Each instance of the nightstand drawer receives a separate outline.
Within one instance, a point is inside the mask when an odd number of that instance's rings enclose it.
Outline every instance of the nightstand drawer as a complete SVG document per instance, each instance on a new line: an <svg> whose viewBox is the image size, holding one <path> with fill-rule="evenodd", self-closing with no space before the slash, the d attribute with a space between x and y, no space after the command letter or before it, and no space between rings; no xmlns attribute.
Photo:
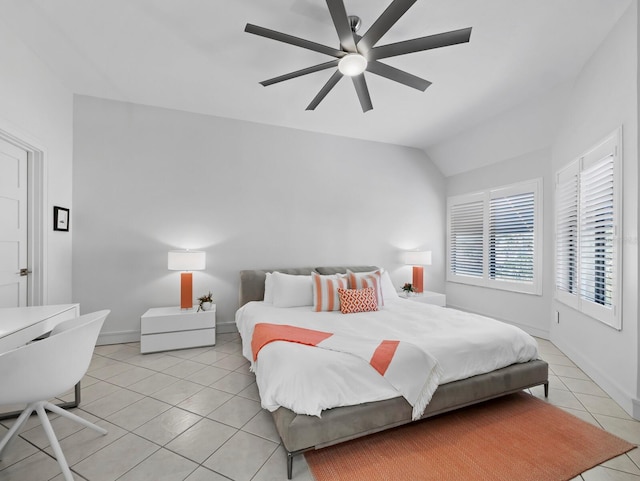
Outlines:
<svg viewBox="0 0 640 481"><path fill-rule="evenodd" d="M141 336L141 352L146 353L171 350L206 346L215 344L215 328L204 329L181 331L156 334L147 334Z"/></svg>
<svg viewBox="0 0 640 481"><path fill-rule="evenodd" d="M208 311L182 310L178 308L157 308L149 309L146 313L141 316L141 335L149 334L164 333L188 330L215 328L215 307Z"/></svg>
<svg viewBox="0 0 640 481"><path fill-rule="evenodd" d="M214 345L215 341L216 313L214 304L210 310L199 312L195 309L181 309L177 307L151 308L141 316L141 353L145 353Z"/></svg>

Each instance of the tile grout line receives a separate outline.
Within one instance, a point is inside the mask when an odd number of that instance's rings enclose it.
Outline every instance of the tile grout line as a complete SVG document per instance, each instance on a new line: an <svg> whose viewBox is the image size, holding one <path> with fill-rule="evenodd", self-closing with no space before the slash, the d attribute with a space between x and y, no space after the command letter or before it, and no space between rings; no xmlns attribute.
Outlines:
<svg viewBox="0 0 640 481"><path fill-rule="evenodd" d="M163 353L157 358L171 357L179 361L162 370L142 366L128 361L137 356L137 354L125 359L120 359L109 357L111 355L118 356L117 351L133 350L133 348L127 344L121 344L122 348L112 350L108 355L104 355L97 352L94 355L106 361L112 361L110 364L94 369L94 371L112 366L116 366L119 364L125 364L132 367L103 379L91 376L91 372L87 372L87 376L96 381L86 387L89 388L94 384L101 383L117 388L117 390L110 393L107 396L118 393L120 391L125 391L141 396L141 398L133 402L121 407L112 413L105 415L97 415L83 409L104 398L102 397L94 400L85 406L76 408L80 411L88 414L96 419L113 425L124 431L123 435L111 441L94 452L82 458L74 463L74 466L99 452L122 438L128 434L132 434L138 438L148 442L157 448L154 451L131 467L124 473L118 476L116 479L121 479L137 467L162 450L173 454L195 465L195 468L186 475L183 481L191 476L196 471L200 468L215 473L225 479L230 479L221 473L204 465L217 452L234 436L240 432L260 439L275 444L273 451L263 460L259 467L249 478L256 479L278 450L282 443L254 433L245 430L246 426L262 414L261 409L249 417L239 428L218 420L207 417L223 406L228 405L230 401L239 398L254 402L260 402L250 397L250 390L244 395L240 394L255 384L255 380L248 385L236 392L230 392L187 379L188 377L197 373L208 367L213 367L227 371L223 377L213 382L214 384L227 377L232 373L236 373L249 377L252 375L246 373L246 362L232 370L197 361L193 361L194 358L212 351L224 354L224 356L214 362L217 362L229 357L234 356L242 357L231 344L239 344L236 334L235 340L229 340L207 350L190 357L183 357L176 355L172 355L171 352ZM168 405L168 409L158 414L147 420L141 425L135 428L136 429L156 419L161 416L169 410L173 408L183 411L199 418L195 423L182 430L163 445L136 433L128 427L124 427L111 422L107 418L119 413L144 399L150 399ZM167 447L172 441L178 438L200 423L205 419L225 426L236 431L227 440L223 442L200 463ZM231 397L218 406L206 415L199 414L179 405L194 396L206 390L207 388L230 395ZM179 381L186 381L198 386L198 390L191 394L186 398L176 403L168 402L153 396L158 392L174 384ZM588 413L598 426L603 430L607 431L587 406L577 395L582 393L586 396L592 396L610 400L611 398L607 396L599 396L594 394L574 392L569 386L564 383L563 378L572 379L578 381L588 381L580 377L564 376L558 376L550 364L550 370L554 377L575 399L581 407L579 411ZM163 374L176 380L169 384L150 394L145 394L129 388L131 386L157 374ZM132 383L128 386L121 386L108 380L125 373L137 367L151 371L153 372L145 377ZM202 368L181 377L171 374L169 374L165 371L188 361L202 365ZM41 448L25 438L20 437L37 450L36 452L26 457L0 469L0 475L4 469L6 469L39 453L37 451L43 451L49 458L56 459L45 450L50 446ZM638 474L632 473L611 467L603 466L604 462L596 467L630 476L640 480ZM229 344L229 348L233 348L235 352L227 352L215 350L218 347L224 346ZM626 421L627 419L616 416L611 416L607 414L596 414L599 416L618 420L622 419ZM60 439L61 441L75 435L83 430L88 428L84 428L78 431L70 433ZM640 466L627 454L624 455L632 462L632 466L637 467L640 471ZM560 356L570 361L564 354L548 353L557 357L556 359L561 361ZM592 476L585 478L582 473L574 479L584 481ZM75 475L82 477L83 476L74 470ZM591 383L596 383L584 374ZM530 388L528 391L531 395L535 395ZM24 432L36 429L37 425ZM58 477L58 473L51 479ZM558 364L558 366L563 366L563 364ZM119 367L114 367L114 369L119 369ZM242 416L238 419L242 420ZM575 368L581 371L578 367Z"/></svg>

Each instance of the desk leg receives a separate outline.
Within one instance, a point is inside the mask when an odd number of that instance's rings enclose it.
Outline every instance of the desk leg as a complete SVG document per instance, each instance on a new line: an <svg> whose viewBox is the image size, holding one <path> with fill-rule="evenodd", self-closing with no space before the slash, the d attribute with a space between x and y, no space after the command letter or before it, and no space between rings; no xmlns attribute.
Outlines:
<svg viewBox="0 0 640 481"><path fill-rule="evenodd" d="M66 402L62 402L56 405L64 409L74 408L79 406L81 398L81 383L80 381L75 385L74 390L75 396L73 401ZM17 418L23 411L12 411L14 412L0 413L0 420L15 418Z"/></svg>

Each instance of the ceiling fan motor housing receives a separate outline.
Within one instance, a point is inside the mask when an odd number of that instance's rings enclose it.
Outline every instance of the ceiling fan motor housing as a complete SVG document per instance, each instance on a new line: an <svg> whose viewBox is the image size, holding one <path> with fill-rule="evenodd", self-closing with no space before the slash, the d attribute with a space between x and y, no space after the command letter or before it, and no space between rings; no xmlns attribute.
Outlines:
<svg viewBox="0 0 640 481"><path fill-rule="evenodd" d="M379 61L387 58L469 42L471 31L471 27L379 46L375 45L386 33L407 11L418 0L392 0L389 6L373 23L362 36L356 34L362 24L359 16L347 15L343 0L325 0L340 41L340 47L336 48L247 23L245 28L246 32L314 51L333 57L333 60L282 75L260 82L264 86L272 85L276 83L328 69L338 67L305 110L314 110L318 105L345 75L351 78L363 111L367 112L373 108L365 76L365 71L388 79L424 92L431 82Z"/></svg>

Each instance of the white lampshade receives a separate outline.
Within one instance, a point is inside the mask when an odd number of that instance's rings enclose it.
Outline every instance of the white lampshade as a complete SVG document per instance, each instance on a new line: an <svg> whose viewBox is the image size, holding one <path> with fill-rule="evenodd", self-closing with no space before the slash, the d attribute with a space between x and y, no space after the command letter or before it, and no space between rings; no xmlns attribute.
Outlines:
<svg viewBox="0 0 640 481"><path fill-rule="evenodd" d="M432 265L432 251L406 251L403 255L404 264L417 266L424 265Z"/></svg>
<svg viewBox="0 0 640 481"><path fill-rule="evenodd" d="M365 57L359 54L355 53L350 53L341 58L338 64L338 68L340 72L344 75L349 76L356 76L362 74L366 69L368 63Z"/></svg>
<svg viewBox="0 0 640 481"><path fill-rule="evenodd" d="M169 251L168 256L168 269L171 270L186 271L203 270L206 266L206 253L202 251L195 251L185 250L183 251Z"/></svg>

